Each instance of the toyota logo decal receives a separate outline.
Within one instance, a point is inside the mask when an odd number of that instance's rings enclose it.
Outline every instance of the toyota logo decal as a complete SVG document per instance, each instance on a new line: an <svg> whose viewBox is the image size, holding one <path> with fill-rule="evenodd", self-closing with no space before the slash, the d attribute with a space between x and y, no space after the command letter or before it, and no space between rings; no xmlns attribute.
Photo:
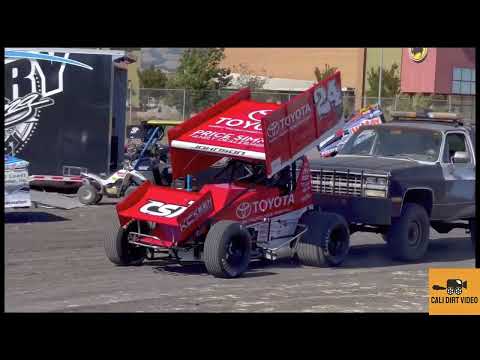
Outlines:
<svg viewBox="0 0 480 360"><path fill-rule="evenodd" d="M258 119L254 116L258 114L265 116L270 112L274 111L272 110L257 110L252 112L248 115L249 120L250 119L256 121L261 121L261 117L260 119Z"/></svg>
<svg viewBox="0 0 480 360"><path fill-rule="evenodd" d="M251 207L250 203L244 202L237 207L236 214L238 218L243 219L247 218L251 213Z"/></svg>
<svg viewBox="0 0 480 360"><path fill-rule="evenodd" d="M278 135L279 131L279 125L278 121L274 121L268 126L267 131L269 138L274 138Z"/></svg>

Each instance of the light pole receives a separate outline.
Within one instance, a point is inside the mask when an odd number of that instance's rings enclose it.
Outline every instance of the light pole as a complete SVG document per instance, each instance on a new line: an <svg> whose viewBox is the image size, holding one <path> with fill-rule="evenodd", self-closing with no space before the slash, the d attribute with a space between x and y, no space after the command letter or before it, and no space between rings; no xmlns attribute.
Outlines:
<svg viewBox="0 0 480 360"><path fill-rule="evenodd" d="M382 86L382 82L383 64L383 48L380 49L381 53L380 65L379 74L379 82L378 99L378 104L381 105L381 100Z"/></svg>
<svg viewBox="0 0 480 360"><path fill-rule="evenodd" d="M129 102L128 100L129 108L129 125L132 125L132 81L130 80L128 80L129 94Z"/></svg>

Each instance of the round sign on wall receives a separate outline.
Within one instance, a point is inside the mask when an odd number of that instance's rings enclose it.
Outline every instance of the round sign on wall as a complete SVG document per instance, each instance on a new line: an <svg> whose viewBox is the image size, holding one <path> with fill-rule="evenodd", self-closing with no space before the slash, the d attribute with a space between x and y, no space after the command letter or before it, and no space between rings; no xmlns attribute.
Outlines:
<svg viewBox="0 0 480 360"><path fill-rule="evenodd" d="M428 53L428 48L409 48L409 55L410 59L416 62L422 62L426 57Z"/></svg>

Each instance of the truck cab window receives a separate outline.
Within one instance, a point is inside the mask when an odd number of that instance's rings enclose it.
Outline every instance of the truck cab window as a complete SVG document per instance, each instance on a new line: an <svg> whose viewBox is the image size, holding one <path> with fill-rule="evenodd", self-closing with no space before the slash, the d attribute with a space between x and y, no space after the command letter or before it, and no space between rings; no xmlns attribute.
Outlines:
<svg viewBox="0 0 480 360"><path fill-rule="evenodd" d="M443 163L453 163L452 160L456 152L464 152L469 153L468 148L465 141L465 135L458 133L454 133L450 134L447 134L446 138L444 151L443 156Z"/></svg>

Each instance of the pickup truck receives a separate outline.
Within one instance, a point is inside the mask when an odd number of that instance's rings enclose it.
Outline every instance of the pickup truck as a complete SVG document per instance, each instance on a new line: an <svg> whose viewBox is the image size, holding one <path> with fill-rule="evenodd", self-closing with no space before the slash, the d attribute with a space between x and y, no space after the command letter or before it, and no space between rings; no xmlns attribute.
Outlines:
<svg viewBox="0 0 480 360"><path fill-rule="evenodd" d="M368 231L382 234L393 258L404 261L414 261L423 257L428 249L430 227L441 233L447 233L455 228L464 228L469 232L475 248L476 221L475 204L475 126L462 122L456 114L424 112L419 113L393 112L391 122L373 126L364 126L349 139L336 157L323 159L319 155L309 156L315 207L323 211L337 213L345 218L351 233L358 231Z"/></svg>

